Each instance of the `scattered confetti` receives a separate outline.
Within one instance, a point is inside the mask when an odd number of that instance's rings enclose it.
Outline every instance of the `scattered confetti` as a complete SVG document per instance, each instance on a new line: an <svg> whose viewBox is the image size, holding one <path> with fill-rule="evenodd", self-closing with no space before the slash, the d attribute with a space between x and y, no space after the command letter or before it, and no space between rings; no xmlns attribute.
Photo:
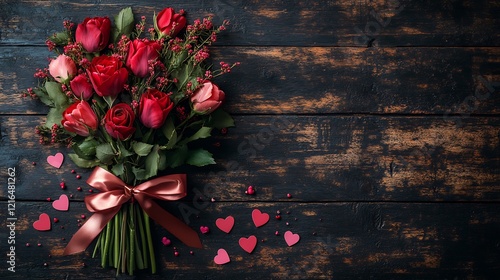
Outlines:
<svg viewBox="0 0 500 280"><path fill-rule="evenodd" d="M200 226L200 231L202 234L206 234L209 233L210 230L209 227L205 226Z"/></svg>
<svg viewBox="0 0 500 280"><path fill-rule="evenodd" d="M260 227L266 224L269 220L269 214L265 213L263 213L258 209L254 209L252 212L252 219L256 227Z"/></svg>
<svg viewBox="0 0 500 280"><path fill-rule="evenodd" d="M163 245L166 246L170 245L171 243L170 239L166 238L168 237L163 237L162 240Z"/></svg>
<svg viewBox="0 0 500 280"><path fill-rule="evenodd" d="M239 244L242 249L248 253L252 253L255 248L257 244L257 240L256 236L252 235L247 238L243 237L242 236L239 240Z"/></svg>
<svg viewBox="0 0 500 280"><path fill-rule="evenodd" d="M300 240L300 236L297 234L295 234L290 231L286 231L284 235L284 238L288 246L290 247L296 244Z"/></svg>
<svg viewBox="0 0 500 280"><path fill-rule="evenodd" d="M216 221L216 226L222 231L226 233L228 233L232 230L235 221L233 216L228 216L225 218L218 218Z"/></svg>
<svg viewBox="0 0 500 280"><path fill-rule="evenodd" d="M214 262L217 264L221 265L226 264L230 262L230 258L226 250L221 248L221 249L218 250L217 254L214 258Z"/></svg>
<svg viewBox="0 0 500 280"><path fill-rule="evenodd" d="M64 155L61 153L59 152L54 155L55 156L49 155L47 158L47 162L52 166L59 169L60 168L62 164L64 159Z"/></svg>
<svg viewBox="0 0 500 280"><path fill-rule="evenodd" d="M67 195L65 194L61 194L63 195L60 195L59 199L54 201L52 204L53 208L59 211L68 211L69 207L69 199Z"/></svg>
<svg viewBox="0 0 500 280"><path fill-rule="evenodd" d="M33 223L33 226L36 230L41 231L47 231L51 229L51 224L49 215L45 213L43 213L39 215L39 219Z"/></svg>

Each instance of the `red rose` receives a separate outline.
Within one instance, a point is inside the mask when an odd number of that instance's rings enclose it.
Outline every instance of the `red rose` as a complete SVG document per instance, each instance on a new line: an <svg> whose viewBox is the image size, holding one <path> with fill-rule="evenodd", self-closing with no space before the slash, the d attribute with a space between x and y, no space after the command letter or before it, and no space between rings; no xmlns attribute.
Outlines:
<svg viewBox="0 0 500 280"><path fill-rule="evenodd" d="M97 117L95 113L90 106L86 101L77 101L69 106L63 113L63 119L61 122L62 125L67 131L75 133L82 136L89 136L91 132L97 130L98 125L98 121Z"/></svg>
<svg viewBox="0 0 500 280"><path fill-rule="evenodd" d="M161 46L158 42L154 41L136 39L129 44L129 50L127 59L126 64L132 71L136 76L141 77L145 77L149 72L149 61L153 60L154 61L159 57L159 53L161 49Z"/></svg>
<svg viewBox="0 0 500 280"><path fill-rule="evenodd" d="M93 89L92 85L88 80L88 78L86 74L80 74L70 81L70 86L73 93L76 97L81 99L88 100L92 97L93 93Z"/></svg>
<svg viewBox="0 0 500 280"><path fill-rule="evenodd" d="M123 63L117 57L103 55L93 59L87 71L89 77L92 83L94 89L98 95L103 97L108 96L114 97L123 90L125 84L128 78L128 71L123 67Z"/></svg>
<svg viewBox="0 0 500 280"><path fill-rule="evenodd" d="M141 97L139 111L141 122L147 127L156 129L162 126L166 119L169 113L172 109L174 105L170 98L167 94L160 91L156 89L148 89Z"/></svg>
<svg viewBox="0 0 500 280"><path fill-rule="evenodd" d="M77 72L76 64L74 62L70 57L62 54L55 59L50 62L49 67L49 72L54 79L59 83L63 83L72 78Z"/></svg>
<svg viewBox="0 0 500 280"><path fill-rule="evenodd" d="M224 92L218 88L218 86L209 81L207 81L202 84L202 86L194 92L191 98L191 103L192 101L194 111L201 114L207 114L212 112L218 108L221 104L225 97Z"/></svg>
<svg viewBox="0 0 500 280"><path fill-rule="evenodd" d="M173 37L179 33L186 25L186 18L180 13L175 14L174 9L172 8L165 8L157 15L156 20L156 24L160 32L164 35L172 36Z"/></svg>
<svg viewBox="0 0 500 280"><path fill-rule="evenodd" d="M136 128L134 127L135 115L131 107L124 103L119 103L108 110L104 118L104 126L109 135L116 139L123 140L127 139L135 132Z"/></svg>
<svg viewBox="0 0 500 280"><path fill-rule="evenodd" d="M111 28L111 21L106 17L96 17L92 18L86 18L82 23L77 25L75 37L76 41L82 44L84 48L87 52L97 52L103 50L107 45L109 40Z"/></svg>

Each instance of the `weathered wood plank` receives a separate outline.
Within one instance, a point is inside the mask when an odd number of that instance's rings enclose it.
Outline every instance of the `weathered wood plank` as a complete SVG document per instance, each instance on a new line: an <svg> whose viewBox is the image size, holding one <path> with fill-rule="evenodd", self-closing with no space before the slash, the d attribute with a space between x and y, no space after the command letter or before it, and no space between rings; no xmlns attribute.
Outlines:
<svg viewBox="0 0 500 280"><path fill-rule="evenodd" d="M256 279L385 279L389 278L408 279L493 279L500 271L500 238L500 218L497 214L498 204L402 203L294 203L229 203L215 202L201 212L199 218L191 220L190 226L195 229L207 224L212 230L208 235L200 235L205 248L194 251L194 255L189 254L190 249L179 242L163 229L157 228L154 236L156 244L160 244L161 236L167 236L173 240L170 247L157 246L158 257L161 268L159 275L152 277L145 273L134 279L196 279L200 278L215 279L221 278ZM46 202L18 202L16 210L16 274L3 269L0 273L1 278L20 279L30 275L30 279L107 279L115 276L112 270L100 268L97 260L90 257L92 248L81 254L67 257L61 256L64 247L77 228L77 218L83 213L89 215L82 202L72 202L70 212L57 212ZM272 215L279 209L282 213L282 220L271 219L268 224L256 229L251 221L251 212L254 207ZM50 232L37 232L31 225L42 211L60 220ZM260 241L251 256L238 247L238 238L255 234ZM214 225L216 218L232 215L237 222L229 235L220 231ZM232 259L231 263L220 267L213 263L213 258L220 247L226 249ZM301 239L294 247L287 247L283 239L283 233L288 229L300 235ZM0 242L2 252L8 251L7 234L2 234L4 242ZM167 209L177 215L176 203L172 202ZM173 257L173 245L180 253L179 257ZM0 217L5 220L6 211L1 211ZM0 206L6 210L6 202L1 202ZM280 235L275 237L275 231L279 231ZM87 265L84 269L82 263Z"/></svg>
<svg viewBox="0 0 500 280"><path fill-rule="evenodd" d="M500 48L375 48L365 49L343 48L249 47L230 48L217 48L215 56L218 60L243 62L241 66L217 81L227 94L227 109L232 112L247 114L361 113L392 114L459 114L466 116L473 114L500 114L498 89L500 85ZM0 47L0 114L15 113L44 113L48 109L38 103L20 99L20 92L38 84L32 76L36 69L46 67L49 53L44 47Z"/></svg>
<svg viewBox="0 0 500 280"><path fill-rule="evenodd" d="M178 169L170 172L188 172L191 190L189 200L203 195L226 201L266 201L287 200L286 193L292 193L294 201L500 201L500 118L463 118L460 125L439 117L391 117L311 116L238 116L236 120L237 127L229 131L228 135L215 137L221 146L210 148L219 164L211 167ZM75 167L68 158L63 169L57 170L45 164L46 157L58 151L70 152L62 148L40 146L33 132L36 125L43 121L40 117L16 116L12 117L1 117L0 165L3 171L10 167L16 167L20 194L24 199L42 199L52 196L54 190L59 190L59 183L63 180L67 182L68 188L66 192L74 194L75 198L82 199L85 193L76 192L76 187L85 185L83 180L79 181L69 171ZM243 193L248 185L254 185L257 190L257 196L248 196ZM89 172L79 170L86 179ZM0 197L7 197L1 191Z"/></svg>
<svg viewBox="0 0 500 280"><path fill-rule="evenodd" d="M496 0L434 1L390 0L362 1L293 1L293 5L290 1L226 0L200 0L196 1L169 1L168 5L178 9L182 8L186 10L190 20L212 14L220 21L225 18L234 22L221 43L231 45L293 45L364 46L378 45L383 46L498 46L500 43L498 10L500 5ZM159 4L155 1L131 0L118 3L104 3L93 1L68 1L4 0L0 8L2 19L0 23L0 44L43 44L47 36L60 30L62 20L68 19L78 22L89 16L113 16L123 7L132 6L137 15L146 15L151 23L152 14L163 8L165 4Z"/></svg>

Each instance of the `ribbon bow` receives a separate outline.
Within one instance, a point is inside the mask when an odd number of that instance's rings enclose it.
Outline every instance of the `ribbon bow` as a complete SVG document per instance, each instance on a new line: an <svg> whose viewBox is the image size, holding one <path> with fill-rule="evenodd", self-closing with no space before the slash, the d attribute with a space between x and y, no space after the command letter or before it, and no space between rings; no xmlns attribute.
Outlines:
<svg viewBox="0 0 500 280"><path fill-rule="evenodd" d="M111 173L101 167L97 167L93 171L87 181L89 185L99 190L101 192L85 197L86 206L89 211L94 213L88 220L74 235L66 247L63 255L75 254L84 251L112 218L117 214L123 204L132 199L138 202L144 211L153 219L185 244L192 247L201 248L202 244L196 232L174 216L166 211L156 203L153 199L167 200L174 201L186 196L186 174L176 174L159 177L133 187L128 185Z"/></svg>

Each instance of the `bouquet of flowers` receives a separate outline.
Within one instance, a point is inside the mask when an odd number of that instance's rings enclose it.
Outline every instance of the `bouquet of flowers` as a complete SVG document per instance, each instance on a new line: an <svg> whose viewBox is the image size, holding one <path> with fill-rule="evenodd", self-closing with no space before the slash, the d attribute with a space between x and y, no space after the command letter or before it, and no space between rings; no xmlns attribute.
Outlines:
<svg viewBox="0 0 500 280"><path fill-rule="evenodd" d="M48 38L47 45L57 55L44 70L37 70L35 76L41 80L37 88L28 89L29 94L50 107L46 122L35 129L42 143L62 142L71 147L74 152L68 156L81 168L95 168L87 182L101 192L85 197L87 209L94 213L73 237L65 251L65 255L83 251L97 237L94 254L100 253L102 267L115 267L118 272L133 274L136 269L151 268L152 273L157 272L150 227L150 217L188 245L202 247L197 233L160 207L154 200L176 200L186 195L185 175L177 174L157 177L158 171L187 164L201 166L215 163L211 153L192 144L195 140L210 137L213 129L223 129L234 125L231 116L219 108L226 95L211 79L230 71L238 62L231 65L223 62L215 70L206 62L210 55L209 46L217 40L218 33L224 30L228 21L215 28L210 17L188 24L183 11L175 12L173 8L166 8L153 16L153 25L147 29L145 16L136 22L131 8L124 8L114 18L114 25L108 17L87 18L76 26L68 21L64 21L64 30Z"/></svg>

